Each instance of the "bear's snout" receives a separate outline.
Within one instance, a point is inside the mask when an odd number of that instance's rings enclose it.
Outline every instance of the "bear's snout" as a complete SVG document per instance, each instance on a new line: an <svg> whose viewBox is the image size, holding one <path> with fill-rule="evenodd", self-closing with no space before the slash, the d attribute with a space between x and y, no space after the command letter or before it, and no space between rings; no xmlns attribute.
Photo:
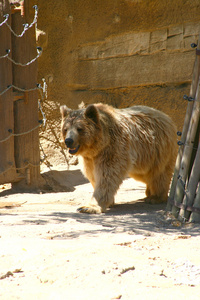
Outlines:
<svg viewBox="0 0 200 300"><path fill-rule="evenodd" d="M72 138L66 138L65 141L65 143L68 148L72 148L72 146L74 142Z"/></svg>

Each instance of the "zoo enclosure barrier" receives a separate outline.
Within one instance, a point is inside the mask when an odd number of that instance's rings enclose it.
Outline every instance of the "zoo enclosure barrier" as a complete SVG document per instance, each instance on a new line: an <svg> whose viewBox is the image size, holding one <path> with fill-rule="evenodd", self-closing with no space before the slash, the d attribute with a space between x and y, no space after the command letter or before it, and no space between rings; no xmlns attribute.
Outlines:
<svg viewBox="0 0 200 300"><path fill-rule="evenodd" d="M37 187L40 179L40 161L39 138L39 127L43 121L38 120L38 92L43 88L37 82L37 60L43 51L40 47L36 47L35 29L37 24L38 10L37 5L29 10L29 0L25 0L22 6L15 6L10 4L8 0L0 0L0 95L0 184L9 183L16 187Z"/></svg>
<svg viewBox="0 0 200 300"><path fill-rule="evenodd" d="M192 82L189 97L185 95L184 99L188 101L188 104L182 133L178 131L177 135L181 136L181 140L178 142L179 150L177 158L168 201L167 210L172 212L173 216L184 222L188 221L191 222L200 222L200 37L199 35L198 45L192 43L191 47L196 48L196 56L194 65Z"/></svg>

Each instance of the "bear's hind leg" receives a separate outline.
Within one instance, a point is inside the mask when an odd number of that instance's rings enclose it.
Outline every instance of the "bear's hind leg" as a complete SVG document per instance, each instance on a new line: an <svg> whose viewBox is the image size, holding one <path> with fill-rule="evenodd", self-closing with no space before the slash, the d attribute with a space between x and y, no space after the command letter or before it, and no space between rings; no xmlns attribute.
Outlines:
<svg viewBox="0 0 200 300"><path fill-rule="evenodd" d="M151 195L150 189L147 185L145 193L147 197L150 197Z"/></svg>
<svg viewBox="0 0 200 300"><path fill-rule="evenodd" d="M170 177L167 171L162 173L154 177L152 176L151 180L147 183L146 195L147 197L145 200L146 203L149 203L154 204L159 203L166 202L168 197L168 193L170 182Z"/></svg>

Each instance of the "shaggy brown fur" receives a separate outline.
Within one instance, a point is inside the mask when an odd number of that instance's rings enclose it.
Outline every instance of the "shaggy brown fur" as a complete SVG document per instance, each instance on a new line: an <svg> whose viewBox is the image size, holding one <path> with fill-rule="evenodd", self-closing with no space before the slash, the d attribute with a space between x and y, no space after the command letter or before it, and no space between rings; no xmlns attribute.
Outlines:
<svg viewBox="0 0 200 300"><path fill-rule="evenodd" d="M146 195L149 202L156 203L162 202L167 200L169 186L174 166L176 154L176 129L171 119L165 114L152 108L143 106L137 106L125 109L116 109L110 106L102 104L89 105L86 109L71 110L65 106L61 106L62 124L62 136L71 154L80 155L83 159L83 173L87 177L94 187L94 191L92 201L86 206L79 208L79 211L85 213L98 213L105 212L108 207L114 204L114 197L122 181L128 176L147 184Z"/></svg>

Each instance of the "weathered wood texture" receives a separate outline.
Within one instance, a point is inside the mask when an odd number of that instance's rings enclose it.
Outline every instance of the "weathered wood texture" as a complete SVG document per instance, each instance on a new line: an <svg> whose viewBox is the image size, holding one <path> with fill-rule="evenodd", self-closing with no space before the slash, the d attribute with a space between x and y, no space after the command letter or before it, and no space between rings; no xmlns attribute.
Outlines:
<svg viewBox="0 0 200 300"><path fill-rule="evenodd" d="M167 206L167 210L172 210L172 214L177 218L184 220L200 220L200 211L194 211L194 203L196 207L200 207L198 192L198 187L200 180L200 147L199 143L200 139L199 133L200 111L200 53L199 49L200 47L199 43L196 52L196 58L194 67L193 78L190 92L190 96L192 101L189 100L186 115L181 140L181 144L177 158L174 174L169 196L169 201ZM193 217L190 218L191 212ZM198 146L198 149L194 148ZM173 201L174 205L171 205Z"/></svg>
<svg viewBox="0 0 200 300"><path fill-rule="evenodd" d="M0 183L11 182L16 187L22 187L29 186L33 187L38 186L38 182L40 175L40 165L38 119L38 94L37 90L23 92L16 90L13 86L13 91L11 89L3 95L7 105L1 108L1 115L6 118L9 125L5 126L4 120L0 130L10 130L14 135L9 140L12 145L6 144L2 150L4 157L4 164L8 164L8 160L5 156L7 152L12 152L13 161L12 166L16 166L15 175L17 172L17 178L12 178L9 174L5 177L0 175ZM29 28L22 37L17 37L6 28L6 36L10 43L9 45L1 44L2 51L6 49L12 49L9 55L16 63L26 64L36 57L35 26ZM4 64L9 64L9 69L6 70L5 74L9 74L8 84L22 89L29 90L37 87L37 61L27 65L23 66L11 62L7 59L4 59ZM20 34L23 30L25 23L31 24L28 6L29 0L24 1L25 14L23 17L21 8L12 10L12 17L10 14L11 26L15 33ZM7 168L1 164L3 173ZM9 113L9 116L5 116Z"/></svg>
<svg viewBox="0 0 200 300"><path fill-rule="evenodd" d="M3 93L0 97L0 184L6 182L10 182L16 179L17 175L15 167L14 150L14 138L12 135L9 139L10 134L9 130L14 130L13 100L12 99L12 90L10 89L4 93L3 92L7 87L12 84L12 63L8 59L4 58L0 58L0 94ZM10 31L4 23L0 28L0 56L6 55L6 50L11 48L11 35ZM0 0L0 24L6 19L3 16L6 14L10 14L10 6L8 1ZM10 17L8 21L10 24Z"/></svg>
<svg viewBox="0 0 200 300"><path fill-rule="evenodd" d="M19 136L15 136L15 157L16 165L20 173L24 175L26 179L25 182L21 181L16 185L31 184L37 184L37 180L39 176L39 163L40 159L39 154L39 138L38 127L36 129L27 134ZM22 99L15 101L14 106L14 114L15 134L20 134L31 130L38 126L38 105L37 101L38 97L37 90L26 93L28 94ZM34 35L34 26L27 31L23 37L19 39L12 35L13 60L25 64L36 56L36 47ZM36 87L37 83L37 62L36 62L24 67L13 64L13 84L18 87L22 87L25 89L30 89ZM20 12L15 12L12 17L12 26L16 31L20 33L23 27L23 21Z"/></svg>
<svg viewBox="0 0 200 300"><path fill-rule="evenodd" d="M172 199L174 198L176 189L177 181L181 163L181 161L183 153L184 145L186 141L186 138L190 121L193 107L194 103L193 101L189 101L187 107L183 128L182 132L181 139L182 146L180 146L177 157L176 162L172 183L169 196L171 200ZM193 72L192 83L191 85L189 97L195 98L195 96L198 85L200 73L200 56L196 55ZM168 209L169 211L172 207L170 203L168 203ZM200 43L198 43L197 50L199 50L200 48Z"/></svg>
<svg viewBox="0 0 200 300"><path fill-rule="evenodd" d="M200 95L199 86L198 86L195 99L197 100L194 102L193 109L187 134L184 148L180 166L179 174L179 178L177 182L176 190L175 194L174 199L177 203L181 203L182 202L185 191L183 186L183 182L185 184L188 180L189 174L189 170L192 153L195 139L196 133L198 127L199 117L199 105ZM173 214L177 217L179 213L179 210L177 210L177 207L173 207L172 210ZM188 184L188 191L191 187L190 184L189 186ZM198 178L197 181L198 183ZM187 204L188 206L188 201Z"/></svg>
<svg viewBox="0 0 200 300"><path fill-rule="evenodd" d="M195 201L194 201L196 194L197 189L200 178L200 143L196 155L192 169L187 187L187 193L184 197L183 200L183 204L188 206L191 207L192 207ZM182 209L180 211L180 217L184 218L187 220L189 219L190 215L190 211L189 211ZM200 213L199 215L199 221L200 219Z"/></svg>
<svg viewBox="0 0 200 300"><path fill-rule="evenodd" d="M198 188L194 202L193 208L194 207L200 209L200 183L198 187ZM192 212L190 218L190 220L188 221L193 222L200 222L200 214L196 212Z"/></svg>
<svg viewBox="0 0 200 300"><path fill-rule="evenodd" d="M190 164L191 157L192 153L198 125L199 119L199 106L200 94L199 87L200 81L199 81L196 93L195 99L191 116L187 133L186 139L184 144L184 148L180 166L179 175L180 180L177 180L176 190L175 192L174 199L177 203L181 203L184 195L184 192L183 183L186 183L188 179L188 175ZM176 217L178 216L179 212L175 206L173 209L172 207L172 211Z"/></svg>

